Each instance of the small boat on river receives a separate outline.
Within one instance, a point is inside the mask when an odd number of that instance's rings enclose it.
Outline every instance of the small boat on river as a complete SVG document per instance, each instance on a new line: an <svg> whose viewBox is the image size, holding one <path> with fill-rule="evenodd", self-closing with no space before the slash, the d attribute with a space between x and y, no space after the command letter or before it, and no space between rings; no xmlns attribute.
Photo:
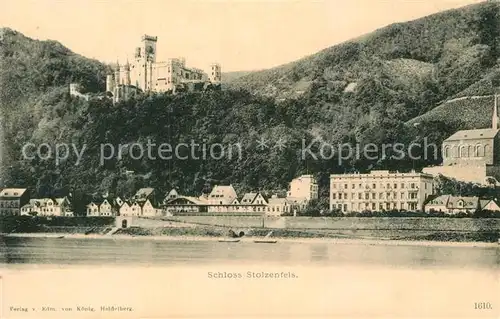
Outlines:
<svg viewBox="0 0 500 319"><path fill-rule="evenodd" d="M240 241L240 239L238 238L224 238L217 240L220 242L228 242L233 243L233 242L235 243Z"/></svg>
<svg viewBox="0 0 500 319"><path fill-rule="evenodd" d="M254 243L277 243L277 240L274 240L270 239L271 234L272 236L273 231L270 231L268 234L261 239L258 239L254 240Z"/></svg>

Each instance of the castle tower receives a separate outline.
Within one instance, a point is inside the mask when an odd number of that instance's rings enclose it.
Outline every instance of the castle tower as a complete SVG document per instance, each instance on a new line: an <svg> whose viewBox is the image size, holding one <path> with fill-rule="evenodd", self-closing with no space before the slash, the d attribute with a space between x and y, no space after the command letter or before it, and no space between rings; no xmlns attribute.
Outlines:
<svg viewBox="0 0 500 319"><path fill-rule="evenodd" d="M108 74L106 77L106 92L114 92L114 78L113 74Z"/></svg>
<svg viewBox="0 0 500 319"><path fill-rule="evenodd" d="M130 65L128 60L128 58L125 66L124 69L124 81L121 82L125 85L131 85L130 67Z"/></svg>
<svg viewBox="0 0 500 319"><path fill-rule="evenodd" d="M499 129L498 122L498 101L500 97L498 94L495 94L494 97L494 104L492 120L492 128L495 129Z"/></svg>
<svg viewBox="0 0 500 319"><path fill-rule="evenodd" d="M115 85L116 87L120 85L121 84L120 81L120 65L118 61L117 62L115 72L115 78L114 76L115 81Z"/></svg>
<svg viewBox="0 0 500 319"><path fill-rule="evenodd" d="M215 84L220 84L221 82L221 67L219 63L212 63L210 67L210 70L208 75L209 79L209 81Z"/></svg>
<svg viewBox="0 0 500 319"><path fill-rule="evenodd" d="M154 63L156 62L156 49L157 37L153 36L145 35L142 37L142 41L141 50L142 56L146 61Z"/></svg>
<svg viewBox="0 0 500 319"><path fill-rule="evenodd" d="M141 46L137 53L140 53L139 63L140 69L138 79L133 79L138 82L140 88L144 91L148 91L152 89L153 83L153 64L156 63L156 49L157 37L150 36L145 34L142 38Z"/></svg>

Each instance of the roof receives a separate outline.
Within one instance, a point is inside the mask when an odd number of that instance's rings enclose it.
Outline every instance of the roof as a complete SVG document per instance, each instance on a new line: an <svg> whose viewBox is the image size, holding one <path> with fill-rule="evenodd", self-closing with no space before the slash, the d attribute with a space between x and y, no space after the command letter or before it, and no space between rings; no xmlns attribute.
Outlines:
<svg viewBox="0 0 500 319"><path fill-rule="evenodd" d="M429 201L427 205L446 205L448 202L449 197L451 197L451 195L442 195L435 198L430 201Z"/></svg>
<svg viewBox="0 0 500 319"><path fill-rule="evenodd" d="M445 141L471 140L474 139L491 139L495 137L498 133L500 131L497 129L488 128L486 129L463 130L462 130L455 133L446 139Z"/></svg>
<svg viewBox="0 0 500 319"><path fill-rule="evenodd" d="M282 204L288 203L289 205L291 202L286 198L269 198L268 202L270 206L271 205Z"/></svg>
<svg viewBox="0 0 500 319"><path fill-rule="evenodd" d="M246 193L240 201L241 204L251 204L256 197L257 197L258 193Z"/></svg>
<svg viewBox="0 0 500 319"><path fill-rule="evenodd" d="M232 200L236 197L237 197L236 193L232 185L227 186L227 185L223 186L215 186L210 193L209 197L218 200L223 201L223 204L228 205L226 204L231 204Z"/></svg>
<svg viewBox="0 0 500 319"><path fill-rule="evenodd" d="M481 199L479 200L480 208L483 209L489 204L487 203L489 203L494 200L486 199Z"/></svg>
<svg viewBox="0 0 500 319"><path fill-rule="evenodd" d="M295 203L299 203L302 204L306 202L307 202L307 198L303 197L287 197L288 201Z"/></svg>
<svg viewBox="0 0 500 319"><path fill-rule="evenodd" d="M0 197L19 197L23 195L26 191L26 188L4 188L6 189L2 189L0 193Z"/></svg>
<svg viewBox="0 0 500 319"><path fill-rule="evenodd" d="M478 209L479 199L478 197L460 197L450 196L448 201L447 208L457 208L474 209ZM463 200L463 206L459 206L458 203Z"/></svg>
<svg viewBox="0 0 500 319"><path fill-rule="evenodd" d="M434 205L443 205L447 207L445 208L452 209L456 208L471 209L477 209L478 205L482 204L480 201L479 197L454 196L450 195L442 195L430 201L427 205L433 206ZM459 201L463 201L463 205L459 205ZM485 206L486 204L490 201L486 199L486 203L483 202Z"/></svg>
<svg viewBox="0 0 500 319"><path fill-rule="evenodd" d="M210 194L219 194L226 195L229 193L235 193L235 191L232 185L225 185L221 186L219 185L215 185Z"/></svg>
<svg viewBox="0 0 500 319"><path fill-rule="evenodd" d="M175 201L182 199L184 199L196 205L206 205L208 204L207 201L199 199L199 198L188 196L179 196L175 198L169 200L164 204L168 205L171 204Z"/></svg>
<svg viewBox="0 0 500 319"><path fill-rule="evenodd" d="M154 192L154 188L140 188L136 193L134 197L147 197L153 193Z"/></svg>

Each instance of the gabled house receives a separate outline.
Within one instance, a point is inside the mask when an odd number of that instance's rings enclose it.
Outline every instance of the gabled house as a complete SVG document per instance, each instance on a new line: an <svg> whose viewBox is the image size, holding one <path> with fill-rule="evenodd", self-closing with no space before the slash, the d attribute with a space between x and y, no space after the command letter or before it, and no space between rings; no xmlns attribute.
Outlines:
<svg viewBox="0 0 500 319"><path fill-rule="evenodd" d="M179 195L178 191L174 188L168 192L164 199L164 204L167 201L177 198Z"/></svg>
<svg viewBox="0 0 500 319"><path fill-rule="evenodd" d="M89 217L95 217L100 216L99 213L99 209L100 201L95 200L86 205L86 216Z"/></svg>
<svg viewBox="0 0 500 319"><path fill-rule="evenodd" d="M59 216L71 217L75 216L74 215L72 208L72 204L68 197L66 196L63 197L55 198L55 200L60 209L61 215Z"/></svg>
<svg viewBox="0 0 500 319"><path fill-rule="evenodd" d="M215 205L230 205L237 196L236 192L233 187L232 185L225 186L217 185L212 189L212 190L208 197L209 199L210 204Z"/></svg>
<svg viewBox="0 0 500 319"><path fill-rule="evenodd" d="M500 212L500 206L497 201L496 201L492 199L482 199L481 198L480 203L481 210L485 210L497 212Z"/></svg>
<svg viewBox="0 0 500 319"><path fill-rule="evenodd" d="M500 211L500 207L496 201L489 199L482 199L478 197L457 196L447 195L441 195L429 201L425 206L425 212L443 212L447 214L472 213L484 210Z"/></svg>
<svg viewBox="0 0 500 319"><path fill-rule="evenodd" d="M148 199L144 202L140 203L141 209L141 216L152 217L157 216L157 209L154 207L149 199Z"/></svg>
<svg viewBox="0 0 500 319"><path fill-rule="evenodd" d="M114 200L110 199L104 199L99 206L99 216L116 216L118 212L118 208Z"/></svg>
<svg viewBox="0 0 500 319"><path fill-rule="evenodd" d="M29 203L29 192L24 188L5 188L0 191L0 215L21 215L21 208L25 205Z"/></svg>
<svg viewBox="0 0 500 319"><path fill-rule="evenodd" d="M133 201L133 202L129 204L129 210L130 216L141 216L142 212L141 206L138 201Z"/></svg>
<svg viewBox="0 0 500 319"><path fill-rule="evenodd" d="M119 208L119 215L122 216L132 216L131 205L132 204L128 201L123 201L121 206Z"/></svg>

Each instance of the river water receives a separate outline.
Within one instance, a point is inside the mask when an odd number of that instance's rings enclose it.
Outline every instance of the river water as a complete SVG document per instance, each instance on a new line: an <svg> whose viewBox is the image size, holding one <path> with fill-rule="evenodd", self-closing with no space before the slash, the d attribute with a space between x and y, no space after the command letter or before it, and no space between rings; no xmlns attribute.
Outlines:
<svg viewBox="0 0 500 319"><path fill-rule="evenodd" d="M172 265L186 264L197 265L219 263L240 263L253 264L272 263L294 265L314 264L323 265L338 265L343 264L364 265L369 264L396 267L452 267L495 268L500 266L500 247L425 246L413 245L386 245L359 243L281 242L274 244L258 244L251 242L230 243L213 241L188 241L118 239L26 238L7 237L0 241L0 263L15 264L94 265Z"/></svg>
<svg viewBox="0 0 500 319"><path fill-rule="evenodd" d="M362 243L290 242L285 241L274 244L258 244L250 242L228 243L213 241L177 241L148 239L1 238L0 243L0 259L2 302L0 317L13 318L266 318L274 317L359 318L498 318L500 313L500 247L486 247L370 244ZM99 309L110 306L130 308L132 312L110 312ZM476 309L476 303L489 303L492 309ZM265 278L266 273L276 274L274 278ZM92 310L79 311L82 305ZM70 315L63 309L71 309ZM47 312L42 309L54 309Z"/></svg>

